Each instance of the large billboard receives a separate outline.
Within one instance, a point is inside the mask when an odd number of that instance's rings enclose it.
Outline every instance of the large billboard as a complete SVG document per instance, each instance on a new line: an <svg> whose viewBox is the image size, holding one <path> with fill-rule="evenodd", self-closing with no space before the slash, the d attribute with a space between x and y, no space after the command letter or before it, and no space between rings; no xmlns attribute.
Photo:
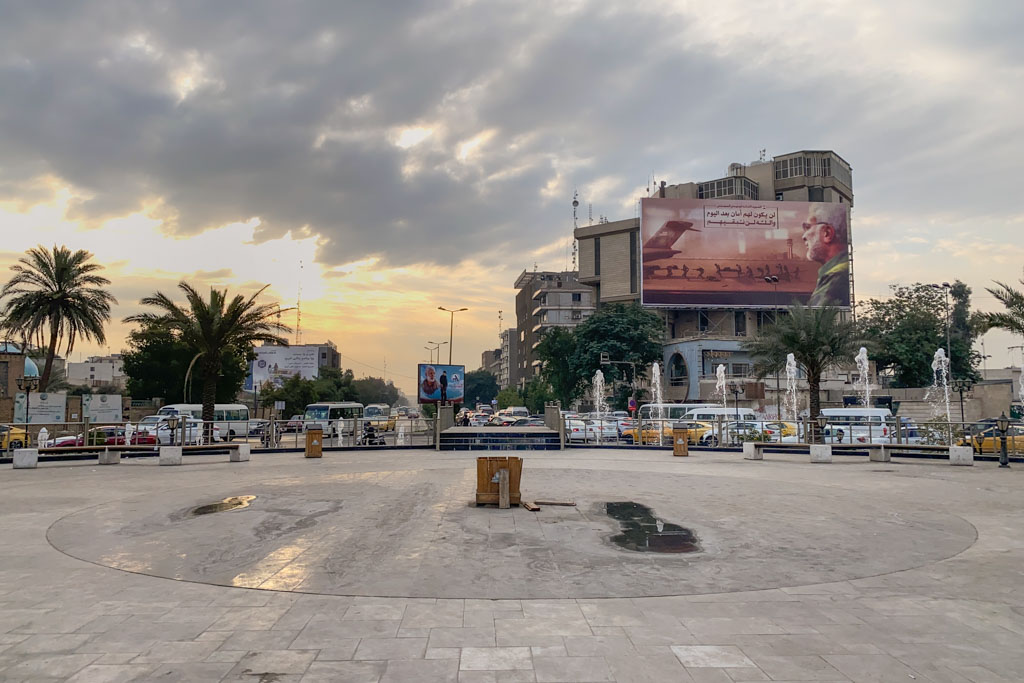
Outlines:
<svg viewBox="0 0 1024 683"><path fill-rule="evenodd" d="M464 365L418 364L417 383L418 404L432 403L462 403L464 399L464 389L465 367Z"/></svg>
<svg viewBox="0 0 1024 683"><path fill-rule="evenodd" d="M121 395L96 394L92 395L82 395L82 407L83 417L88 417L92 423L108 424L121 422L123 416Z"/></svg>
<svg viewBox="0 0 1024 683"><path fill-rule="evenodd" d="M319 369L319 347L314 345L306 346L263 346L254 348L257 358L252 363L250 391L253 385L262 389L281 386L285 380L297 374L304 379L314 379L318 377Z"/></svg>
<svg viewBox="0 0 1024 683"><path fill-rule="evenodd" d="M812 202L644 198L641 206L642 280L642 303L647 306L766 308L783 307L795 301L814 306L832 305L850 307L849 265L849 205Z"/></svg>
<svg viewBox="0 0 1024 683"><path fill-rule="evenodd" d="M63 393L32 392L28 395L24 392L19 392L15 394L14 409L14 422L19 423L48 424L65 422L67 394Z"/></svg>

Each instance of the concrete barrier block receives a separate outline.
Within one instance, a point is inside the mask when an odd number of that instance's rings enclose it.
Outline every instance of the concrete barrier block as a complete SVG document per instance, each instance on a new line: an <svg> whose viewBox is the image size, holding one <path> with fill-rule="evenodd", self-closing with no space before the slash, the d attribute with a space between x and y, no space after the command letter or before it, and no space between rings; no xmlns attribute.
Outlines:
<svg viewBox="0 0 1024 683"><path fill-rule="evenodd" d="M744 459L753 460L763 460L763 451L753 442L743 442L743 455Z"/></svg>
<svg viewBox="0 0 1024 683"><path fill-rule="evenodd" d="M885 445L869 449L869 461L874 462L891 462L891 452L884 446Z"/></svg>
<svg viewBox="0 0 1024 683"><path fill-rule="evenodd" d="M13 460L13 469L19 469L36 468L38 463L38 449L28 448L14 449Z"/></svg>
<svg viewBox="0 0 1024 683"><path fill-rule="evenodd" d="M251 444L239 444L238 448L230 450L229 459L230 462L247 462L250 460L251 452Z"/></svg>
<svg viewBox="0 0 1024 683"><path fill-rule="evenodd" d="M972 446L950 446L949 451L949 459L950 465L961 466L973 466L974 462L974 452Z"/></svg>
<svg viewBox="0 0 1024 683"><path fill-rule="evenodd" d="M117 450L112 450L106 447L99 455L99 465L115 465L120 464L121 458L121 451Z"/></svg>
<svg viewBox="0 0 1024 683"><path fill-rule="evenodd" d="M182 465L182 446L161 446L159 450L159 465L163 466L166 465Z"/></svg>
<svg viewBox="0 0 1024 683"><path fill-rule="evenodd" d="M815 444L810 446L810 463L832 463L832 449L831 445L825 444Z"/></svg>

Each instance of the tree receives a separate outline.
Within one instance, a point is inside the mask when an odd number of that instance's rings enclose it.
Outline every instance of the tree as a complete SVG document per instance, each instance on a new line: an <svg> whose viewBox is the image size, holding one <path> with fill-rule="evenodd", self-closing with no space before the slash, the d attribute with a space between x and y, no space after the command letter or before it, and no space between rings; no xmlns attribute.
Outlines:
<svg viewBox="0 0 1024 683"><path fill-rule="evenodd" d="M608 383L620 379L629 382L633 380L622 365L600 365L601 352L606 352L612 361L626 361L636 364L638 375L644 375L651 364L662 359L663 322L659 315L636 304L612 304L603 307L575 328L576 345L570 361L570 369L582 385L589 384L597 369L601 369Z"/></svg>
<svg viewBox="0 0 1024 683"><path fill-rule="evenodd" d="M50 251L41 245L31 249L11 269L15 274L0 291L0 300L7 299L1 312L5 316L4 327L14 335L37 340L37 345L46 349L44 368L40 378L40 391L49 388L54 359L60 347L69 356L78 338L91 340L101 345L106 342L104 326L110 319L110 308L117 300L104 288L111 282L96 273L103 267L90 261L93 255L85 250L72 251L63 246L54 246Z"/></svg>
<svg viewBox="0 0 1024 683"><path fill-rule="evenodd" d="M127 391L133 398L146 399L160 397L170 402L195 402L195 389L191 386L189 394L185 392L185 376L195 353L186 343L166 329L145 325L128 334L128 348L122 354L123 366L127 379ZM217 385L216 402L223 403L232 402L242 387L248 371L250 356L232 348L223 354L219 380Z"/></svg>
<svg viewBox="0 0 1024 683"><path fill-rule="evenodd" d="M396 404L401 394L392 382L385 382L384 378L374 377L367 377L353 380L352 386L356 393L356 400L364 405L383 403L391 406Z"/></svg>
<svg viewBox="0 0 1024 683"><path fill-rule="evenodd" d="M541 362L541 376L549 383L554 395L566 409L581 393L585 384L582 377L573 369L572 362L577 346L576 334L564 328L555 327L549 329L543 336L536 349L536 356Z"/></svg>
<svg viewBox="0 0 1024 683"><path fill-rule="evenodd" d="M549 384L542 377L534 377L525 387L525 391L523 397L524 404L531 414L544 414L545 404L554 400L555 396Z"/></svg>
<svg viewBox="0 0 1024 683"><path fill-rule="evenodd" d="M515 388L510 386L503 389L497 393L498 408L503 409L512 406L517 406L524 405L524 398L520 392Z"/></svg>
<svg viewBox="0 0 1024 683"><path fill-rule="evenodd" d="M265 407L273 406L276 401L284 401L285 406L283 415L287 416L303 414L307 405L316 403L320 400L317 394L314 380L305 379L297 374L284 380L281 386L261 392L260 397L260 403Z"/></svg>
<svg viewBox="0 0 1024 683"><path fill-rule="evenodd" d="M160 313L143 313L127 317L125 321L163 329L187 345L195 354L190 364L197 364L202 388L202 420L212 423L219 379L224 355L230 353L247 353L256 342L287 345L287 340L276 333L290 331L287 327L276 321L279 309L276 305L257 303L257 299L267 287L262 288L247 299L239 294L228 300L227 292L211 288L209 298L205 299L189 284L183 281L178 286L186 295L187 306L179 306L166 295L158 292L141 300L142 305L156 307ZM208 426L208 438L212 437L212 426Z"/></svg>
<svg viewBox="0 0 1024 683"><path fill-rule="evenodd" d="M902 387L927 386L933 382L932 360L935 351L947 346L944 293L928 284L916 283L909 286L892 286L893 297L884 300L872 299L867 301L858 319L863 336L872 342L873 356L879 372L893 374L893 385ZM954 303L950 316L950 342L951 372L954 376L978 378L976 368L978 357L971 347L977 334L970 311L970 288L957 280L950 290Z"/></svg>
<svg viewBox="0 0 1024 683"><path fill-rule="evenodd" d="M464 389L465 403L467 407L473 408L478 404L490 405L491 400L495 398L499 390L496 377L490 372L482 369L466 372L465 377L465 384Z"/></svg>
<svg viewBox="0 0 1024 683"><path fill-rule="evenodd" d="M1016 290L1006 283L996 282L997 288L986 288L1004 307L1006 311L983 314L978 318L982 331L994 328L1002 329L1017 335L1024 336L1024 292ZM1024 278L1019 282L1024 286Z"/></svg>
<svg viewBox="0 0 1024 683"><path fill-rule="evenodd" d="M810 402L810 419L815 419L820 411L820 385L822 375L828 370L851 362L861 344L857 338L854 323L841 319L839 309L832 307L810 308L796 303L787 308L788 315L781 316L776 324L763 326L757 335L743 343L743 347L754 360L754 372L760 379L785 367L786 355L792 353L800 369L804 372L808 382Z"/></svg>

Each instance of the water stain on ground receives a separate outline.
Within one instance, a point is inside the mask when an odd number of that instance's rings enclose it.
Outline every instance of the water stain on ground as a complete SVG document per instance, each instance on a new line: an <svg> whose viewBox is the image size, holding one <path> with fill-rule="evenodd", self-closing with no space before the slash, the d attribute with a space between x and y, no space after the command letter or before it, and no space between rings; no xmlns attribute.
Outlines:
<svg viewBox="0 0 1024 683"><path fill-rule="evenodd" d="M190 513L195 516L248 507L251 501L257 497L253 495L246 495L242 496L235 496L226 498L219 502L196 507Z"/></svg>
<svg viewBox="0 0 1024 683"><path fill-rule="evenodd" d="M622 533L612 537L611 542L630 551L681 554L701 551L697 535L690 529L658 519L649 507L632 501L610 502L605 504L605 512L620 523Z"/></svg>

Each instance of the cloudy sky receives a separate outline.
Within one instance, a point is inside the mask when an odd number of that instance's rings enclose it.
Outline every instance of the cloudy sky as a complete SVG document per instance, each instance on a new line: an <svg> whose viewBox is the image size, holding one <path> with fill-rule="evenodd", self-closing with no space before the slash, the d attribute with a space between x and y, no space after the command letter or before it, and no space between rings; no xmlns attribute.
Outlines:
<svg viewBox="0 0 1024 683"><path fill-rule="evenodd" d="M271 297L294 306L301 284L303 341L333 340L356 373L387 374L408 391L426 341L447 339L448 317L437 305L470 308L456 317L455 360L477 368L481 350L497 346L498 310L514 321L514 279L523 269L567 267L573 190L596 217L631 218L652 177L673 183L721 177L729 163L803 149L834 149L854 166L854 245L857 298L885 295L891 283L961 279L974 288L978 308L997 306L983 287L1024 276L1020 167L1024 158L1024 6L1014 0L678 2L536 1L222 2L0 1L0 269L38 242L90 249L105 266L118 300L116 319L138 311L138 298L184 279L248 292L269 282ZM985 338L990 367L1011 361L1007 346L1022 342L992 332ZM111 325L109 350L120 350L127 327Z"/></svg>

